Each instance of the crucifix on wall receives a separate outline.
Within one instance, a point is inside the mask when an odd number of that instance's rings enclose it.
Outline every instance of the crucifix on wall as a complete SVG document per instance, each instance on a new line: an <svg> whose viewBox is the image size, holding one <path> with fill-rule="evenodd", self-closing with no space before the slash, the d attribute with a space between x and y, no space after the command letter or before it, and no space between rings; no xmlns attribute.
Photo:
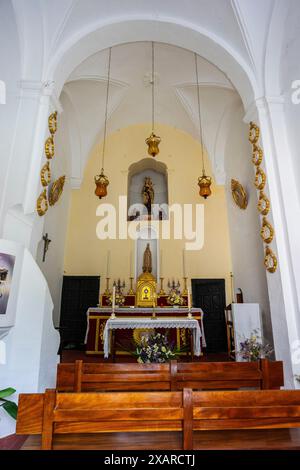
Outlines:
<svg viewBox="0 0 300 470"><path fill-rule="evenodd" d="M49 248L50 242L51 244L51 239L48 238L48 233L47 233L42 237L44 238L42 238L44 242L43 257L42 261L45 262L46 254Z"/></svg>

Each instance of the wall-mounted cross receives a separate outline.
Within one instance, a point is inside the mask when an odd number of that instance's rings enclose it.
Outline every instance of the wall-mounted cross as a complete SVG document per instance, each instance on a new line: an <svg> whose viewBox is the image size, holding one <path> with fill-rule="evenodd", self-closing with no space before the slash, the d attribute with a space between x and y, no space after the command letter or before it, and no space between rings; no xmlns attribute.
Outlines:
<svg viewBox="0 0 300 470"><path fill-rule="evenodd" d="M51 241L48 237L48 233L46 233L43 237L44 244L43 255L43 260L41 261L45 262L46 254L49 248L49 246L51 242Z"/></svg>

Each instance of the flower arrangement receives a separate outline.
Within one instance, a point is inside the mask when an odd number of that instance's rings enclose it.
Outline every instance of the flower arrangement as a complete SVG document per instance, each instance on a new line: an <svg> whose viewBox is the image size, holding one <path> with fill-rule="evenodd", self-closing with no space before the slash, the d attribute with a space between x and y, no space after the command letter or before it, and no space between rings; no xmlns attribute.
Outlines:
<svg viewBox="0 0 300 470"><path fill-rule="evenodd" d="M263 344L258 330L253 330L249 338L244 338L244 340L240 342L240 349L237 354L243 359L247 361L257 361L261 358L269 357L273 350L269 344Z"/></svg>
<svg viewBox="0 0 300 470"><path fill-rule="evenodd" d="M142 363L163 363L175 358L176 354L173 349L168 344L167 336L157 332L149 335L142 335L140 343L136 347L135 355L137 356L137 362Z"/></svg>
<svg viewBox="0 0 300 470"><path fill-rule="evenodd" d="M176 306L180 306L184 305L185 301L178 291L172 290L169 295L167 299L167 303L170 305Z"/></svg>
<svg viewBox="0 0 300 470"><path fill-rule="evenodd" d="M116 292L115 299L115 305L117 305L120 307L124 306L125 302L125 298L123 294L120 292ZM107 305L112 306L113 300L113 295L111 294L107 299Z"/></svg>

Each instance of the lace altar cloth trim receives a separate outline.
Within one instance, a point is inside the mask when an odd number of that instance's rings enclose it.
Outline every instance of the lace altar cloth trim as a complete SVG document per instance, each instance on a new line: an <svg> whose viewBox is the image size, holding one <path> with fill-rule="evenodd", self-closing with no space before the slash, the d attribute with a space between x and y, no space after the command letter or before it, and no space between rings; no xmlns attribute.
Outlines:
<svg viewBox="0 0 300 470"><path fill-rule="evenodd" d="M200 339L202 335L199 325L198 320L185 318L183 319L169 317L165 319L159 319L157 318L154 320L146 318L137 318L139 319L125 318L120 319L118 318L107 320L104 331L103 340L104 357L106 358L109 356L110 350L109 331L114 329L130 329L141 328L145 329L162 328L183 328L192 329L194 348L194 354L199 357L201 352Z"/></svg>
<svg viewBox="0 0 300 470"><path fill-rule="evenodd" d="M114 311L118 316L118 312L127 313L133 314L137 312L146 313L152 314L153 308L154 307L116 307ZM165 313L181 313L187 315L188 311L187 307L182 308L182 307L176 308L178 307L155 307L156 314ZM90 307L87 312L87 314L98 313L112 313L112 307ZM190 312L196 314L203 313L201 308L197 308L193 307Z"/></svg>

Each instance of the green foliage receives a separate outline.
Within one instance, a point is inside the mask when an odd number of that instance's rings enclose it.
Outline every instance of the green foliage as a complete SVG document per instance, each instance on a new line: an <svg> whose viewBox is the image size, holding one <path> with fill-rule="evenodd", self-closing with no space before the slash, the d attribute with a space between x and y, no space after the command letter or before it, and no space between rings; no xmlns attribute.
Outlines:
<svg viewBox="0 0 300 470"><path fill-rule="evenodd" d="M4 407L2 408L14 419L18 418L17 417L18 408L16 404L15 403L11 401L6 399L6 397L13 395L16 391L15 389L11 388L5 388L7 389L0 390L0 407Z"/></svg>

